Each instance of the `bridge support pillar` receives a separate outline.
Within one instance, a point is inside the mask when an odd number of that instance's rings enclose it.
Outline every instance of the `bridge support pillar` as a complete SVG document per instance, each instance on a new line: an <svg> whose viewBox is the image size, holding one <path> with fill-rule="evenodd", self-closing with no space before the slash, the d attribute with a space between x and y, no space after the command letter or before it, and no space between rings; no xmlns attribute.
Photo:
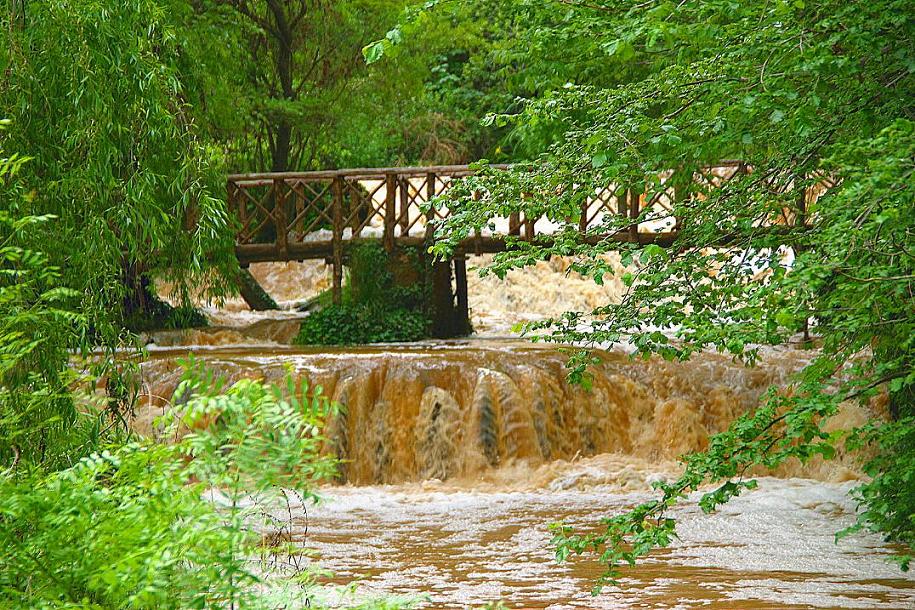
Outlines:
<svg viewBox="0 0 915 610"><path fill-rule="evenodd" d="M432 328L431 335L436 338L451 338L466 335L471 331L467 300L466 267L465 261L455 259L454 264L454 286L452 282L452 261L432 261L430 270L431 278L430 312Z"/></svg>
<svg viewBox="0 0 915 610"><path fill-rule="evenodd" d="M460 334L467 334L472 330L470 325L468 293L466 263L466 259L463 255L454 259L454 267L456 299L457 308L456 313L458 320L463 326Z"/></svg>

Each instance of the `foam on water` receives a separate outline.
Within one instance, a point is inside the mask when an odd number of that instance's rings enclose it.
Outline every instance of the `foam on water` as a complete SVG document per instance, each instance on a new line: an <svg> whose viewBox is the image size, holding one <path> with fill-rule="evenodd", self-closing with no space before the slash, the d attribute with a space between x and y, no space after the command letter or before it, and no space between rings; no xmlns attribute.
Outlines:
<svg viewBox="0 0 915 610"><path fill-rule="evenodd" d="M598 598L589 592L602 567L589 558L572 558L566 565L554 563L547 523L560 519L584 529L593 529L598 518L647 499L646 493L626 493L600 486L583 491L480 492L476 491L433 492L407 487L330 488L326 504L308 509L308 533L301 541L321 552L321 563L335 571L338 582L361 578L363 594L387 592L428 597L423 607L452 608L467 607L498 599L520 608L838 608L902 608L915 606L915 582L886 561L890 550L870 536L856 536L834 543L832 532L852 522L848 486L797 479L762 479L759 489L733 501L719 512L708 516L692 508L677 510L681 538L668 551L657 553L643 565L623 573L622 588L608 587Z"/></svg>

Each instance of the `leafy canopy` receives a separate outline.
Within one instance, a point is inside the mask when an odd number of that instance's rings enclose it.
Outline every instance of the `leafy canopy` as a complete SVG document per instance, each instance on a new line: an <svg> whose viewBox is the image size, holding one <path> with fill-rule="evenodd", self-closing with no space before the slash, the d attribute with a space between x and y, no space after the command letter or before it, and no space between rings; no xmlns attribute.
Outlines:
<svg viewBox="0 0 915 610"><path fill-rule="evenodd" d="M21 169L21 178L34 193L30 198L9 201L13 216L56 215L54 224L34 227L28 243L41 245L55 264L67 270L60 281L79 292L84 311L93 311L94 332L103 332L105 320L116 318L134 275L164 275L186 288L193 278L209 285L217 295L229 289L224 281L233 271L230 222L221 196L223 189L217 157L198 139L184 81L192 81L181 31L175 26L188 7L185 3L144 0L110 3L81 0L34 0L23 14L8 10L1 17L3 43L0 47L0 68L5 76L0 87L0 115L11 119L5 148L27 152L33 159ZM224 273L208 273L216 267Z"/></svg>
<svg viewBox="0 0 915 610"><path fill-rule="evenodd" d="M610 519L601 535L581 536L559 526L556 539L561 557L590 548L599 552L614 578L618 567L670 542L676 529L665 512L688 492L712 481L721 484L700 502L707 511L753 484L743 477L753 465L773 467L787 459L832 456L843 435L826 433L821 426L844 400L866 400L888 391L893 420L855 433L860 442L866 437L879 455L866 468L875 478L856 492L863 503L859 526L875 529L911 549L915 541L915 500L910 493L915 454L911 439L915 374L915 253L911 248L915 217L915 55L913 13L907 0L862 3L782 1L742 3L720 0L638 2L505 2L529 28L520 30L501 58L547 86L524 100L521 111L489 118L545 145L510 172L485 171L452 190L446 202L454 212L440 228L435 252L443 256L475 229L517 212L532 218L547 217L562 229L548 241L514 243L488 270L498 274L552 255L574 256L574 269L599 281L615 272L603 255L617 249L630 269L623 278L630 289L621 302L526 327L536 338L584 346L627 339L641 355L685 359L700 349L717 349L752 364L764 344L780 344L806 330L814 334L819 351L787 391L772 391L757 410L711 441L709 451L687 457L683 478L660 486L662 498ZM673 246L621 244L605 237L628 229L632 220L609 213L583 236L577 228L583 199L608 185L643 195L644 200L670 196L672 211L646 206L638 222L655 221L677 231ZM745 169L713 187L696 177L723 159L739 159ZM452 3L438 1L421 10L424 19L452 14ZM585 348L572 361L574 377L584 377L590 358ZM396 44L390 39L366 49L368 59L377 59Z"/></svg>

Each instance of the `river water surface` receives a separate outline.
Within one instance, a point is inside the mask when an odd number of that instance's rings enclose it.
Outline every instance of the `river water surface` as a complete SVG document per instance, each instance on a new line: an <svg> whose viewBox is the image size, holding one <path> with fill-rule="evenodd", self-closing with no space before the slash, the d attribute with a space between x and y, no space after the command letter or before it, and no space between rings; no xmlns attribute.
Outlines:
<svg viewBox="0 0 915 610"><path fill-rule="evenodd" d="M556 349L503 338L345 349L294 349L287 345L297 328L296 313L252 314L231 303L209 312L217 327L210 330L156 334L143 366L144 394L136 425L145 434L157 435L154 418L167 405L182 373L177 359L191 352L230 379L248 377L279 380L289 373L342 404L345 411L328 426L331 448L342 461L340 481L323 489L323 504L296 508L292 514L293 540L319 553L320 565L335 572L327 583L358 583L358 597L399 594L417 599L420 607L463 608L501 600L510 608L915 608L915 580L887 560L894 551L874 535L859 534L834 542L833 533L853 523L854 506L847 493L860 480L854 456L842 456L836 463L791 464L761 479L759 487L706 516L688 502L677 511L680 540L624 573L620 583L593 597L590 592L603 568L591 557L572 557L566 564L555 563L547 524L559 521L593 532L601 519L651 497L651 482L677 476L677 455L706 447L709 437L752 408L769 385L784 385L811 354L788 348L768 352L761 367L749 369L711 353L687 363L635 362L619 351L604 352L590 391L565 383L564 354ZM562 278L562 269L543 268L539 282L571 282L566 301L554 295L532 302L528 284L499 291L477 283L475 327L496 335L516 321L596 305L613 296ZM260 268L260 279L286 302L302 297L290 285L322 288L322 270L288 265ZM867 407L850 405L836 418L835 426L854 425L882 412L880 401Z"/></svg>

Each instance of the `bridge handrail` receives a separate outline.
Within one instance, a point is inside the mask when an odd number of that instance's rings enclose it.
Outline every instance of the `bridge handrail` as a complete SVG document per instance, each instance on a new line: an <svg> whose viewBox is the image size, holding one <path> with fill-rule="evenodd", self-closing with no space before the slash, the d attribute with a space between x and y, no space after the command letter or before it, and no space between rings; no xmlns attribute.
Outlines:
<svg viewBox="0 0 915 610"><path fill-rule="evenodd" d="M430 173L453 176L458 175L469 175L477 172L469 165L432 165L422 166L354 168L331 170L322 170L279 172L240 173L227 175L227 180L234 183L267 180L326 180L338 177L367 179L382 178L389 174L395 174L403 176L420 177ZM735 167L744 164L739 160L724 159L716 162L708 167ZM495 169L510 169L513 164L490 164L486 166Z"/></svg>
<svg viewBox="0 0 915 610"><path fill-rule="evenodd" d="M405 177L421 177L430 173L455 177L470 175L477 172L468 165L440 165L436 166L420 166L365 168L354 168L335 170L326 170L295 172L271 172L240 174L230 174L227 178L228 182L244 185L265 181L288 180L317 181L322 180L331 180L337 177L355 179L384 179L387 175L394 174ZM487 166L496 169L511 169L511 164L492 164Z"/></svg>

